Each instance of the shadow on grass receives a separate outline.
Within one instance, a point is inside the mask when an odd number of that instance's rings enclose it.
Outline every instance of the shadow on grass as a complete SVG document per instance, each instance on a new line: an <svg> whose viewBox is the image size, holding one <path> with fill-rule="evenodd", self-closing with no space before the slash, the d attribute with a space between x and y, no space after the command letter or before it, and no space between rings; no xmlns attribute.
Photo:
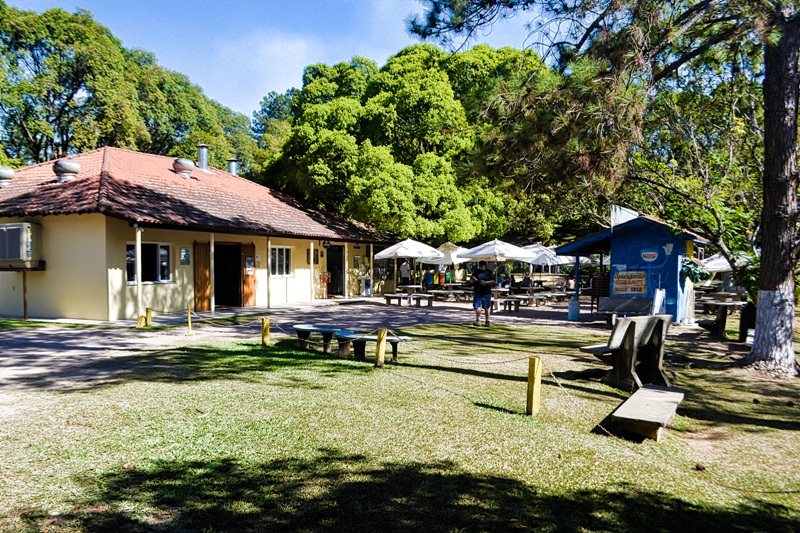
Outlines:
<svg viewBox="0 0 800 533"><path fill-rule="evenodd" d="M259 380L259 373L291 368L312 370L320 374L367 372L373 370L369 365L351 364L330 354L298 351L294 340L283 339L265 348L259 343L241 343L233 348L225 349L217 347L191 346L158 351L137 353L104 359L75 359L38 373L11 378L6 381L18 387L43 388L65 392L75 392L113 386L135 381L156 382L186 382L224 379Z"/></svg>
<svg viewBox="0 0 800 533"><path fill-rule="evenodd" d="M226 458L215 461L155 462L144 468L107 472L81 480L89 495L55 517L43 511L18 509L4 520L18 531L150 532L155 531L413 531L439 532L462 531L659 531L728 531L734 528L744 531L795 531L797 517L787 507L751 500L730 508L703 506L660 493L637 490L622 484L612 491L578 491L556 494L505 477L470 474L447 462L375 464L360 456L347 456L328 449L312 460L293 459L253 464Z"/></svg>

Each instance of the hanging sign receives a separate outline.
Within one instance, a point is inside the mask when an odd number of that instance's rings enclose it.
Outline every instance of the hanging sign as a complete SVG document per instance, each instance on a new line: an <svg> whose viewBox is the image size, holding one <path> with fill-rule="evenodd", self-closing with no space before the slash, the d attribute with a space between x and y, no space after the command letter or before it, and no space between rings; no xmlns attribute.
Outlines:
<svg viewBox="0 0 800 533"><path fill-rule="evenodd" d="M624 272L617 272L614 274L613 289L613 295L646 294L647 276L645 271L626 271Z"/></svg>

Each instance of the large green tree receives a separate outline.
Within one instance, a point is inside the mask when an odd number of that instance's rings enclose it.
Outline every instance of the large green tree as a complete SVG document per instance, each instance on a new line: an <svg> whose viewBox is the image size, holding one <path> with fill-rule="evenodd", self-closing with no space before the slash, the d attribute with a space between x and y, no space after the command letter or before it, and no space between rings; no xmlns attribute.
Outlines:
<svg viewBox="0 0 800 533"><path fill-rule="evenodd" d="M566 74L576 57L583 56L608 62L603 76L642 81L649 88L656 88L660 82L682 74L682 68L698 57L711 53L725 43L750 40L763 44L765 70L763 79L764 123L764 156L761 269L756 334L748 361L758 368L780 375L796 376L797 365L793 342L795 248L797 239L797 192L798 178L796 157L798 86L797 60L800 43L800 17L796 0L688 0L677 2L658 0L523 0L516 2L501 0L425 0L429 7L425 16L410 21L410 29L423 36L448 39L454 36L466 36L499 18L517 10L536 10L537 30L552 42L559 66Z"/></svg>
<svg viewBox="0 0 800 533"><path fill-rule="evenodd" d="M41 14L16 10L0 2L0 121L5 149L9 155L25 162L40 162L104 144L132 147L147 134L144 127L137 119L135 86L126 75L124 54L120 44L107 29L96 23L87 12L81 11L71 14L55 9Z"/></svg>
<svg viewBox="0 0 800 533"><path fill-rule="evenodd" d="M474 143L474 130L442 64L449 56L432 45L418 45L401 50L379 70L359 58L332 66L317 64L307 67L303 87L294 98L291 129L279 153L262 174L265 182L324 208L347 215L400 235L436 241L470 241L507 228L507 206L513 202L506 192L493 190L481 177L466 176L456 168L464 162Z"/></svg>
<svg viewBox="0 0 800 533"><path fill-rule="evenodd" d="M254 162L256 145L249 133L250 124L247 118L209 99L183 75L160 68L152 54L139 50L128 50L104 27L95 22L88 12L80 10L73 14L56 9L38 13L14 9L0 0L0 142L7 157L19 164L38 162L107 145L135 149L157 154L195 157L197 143L201 142L211 145L210 163L224 169L228 157L241 159L244 172Z"/></svg>

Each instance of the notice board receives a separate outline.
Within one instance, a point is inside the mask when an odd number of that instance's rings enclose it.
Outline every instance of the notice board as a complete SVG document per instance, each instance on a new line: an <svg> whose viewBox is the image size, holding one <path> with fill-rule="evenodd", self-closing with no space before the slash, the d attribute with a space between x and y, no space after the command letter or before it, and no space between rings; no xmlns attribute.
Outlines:
<svg viewBox="0 0 800 533"><path fill-rule="evenodd" d="M612 294L615 296L622 295L641 295L646 294L647 282L647 273L644 271L623 271L614 273L613 286Z"/></svg>

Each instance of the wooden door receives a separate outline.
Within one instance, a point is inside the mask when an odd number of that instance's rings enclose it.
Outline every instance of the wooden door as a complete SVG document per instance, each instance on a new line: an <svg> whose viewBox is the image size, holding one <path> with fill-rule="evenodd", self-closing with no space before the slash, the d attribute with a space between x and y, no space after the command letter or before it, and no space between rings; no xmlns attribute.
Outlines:
<svg viewBox="0 0 800 533"><path fill-rule="evenodd" d="M206 242L198 242L194 241L194 284L195 302L194 300L195 311L206 311L210 310L211 299L210 244Z"/></svg>
<svg viewBox="0 0 800 533"><path fill-rule="evenodd" d="M256 306L256 287L255 264L255 245L251 243L249 244L242 244L241 248L242 252L242 306Z"/></svg>

